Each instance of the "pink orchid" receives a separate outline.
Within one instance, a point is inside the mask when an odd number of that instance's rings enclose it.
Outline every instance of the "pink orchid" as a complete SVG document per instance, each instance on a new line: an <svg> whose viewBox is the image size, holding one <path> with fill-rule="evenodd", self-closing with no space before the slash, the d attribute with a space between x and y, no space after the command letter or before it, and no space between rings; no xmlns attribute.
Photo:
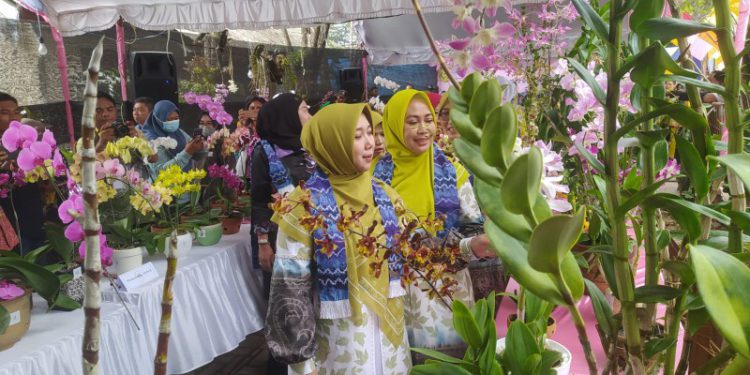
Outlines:
<svg viewBox="0 0 750 375"><path fill-rule="evenodd" d="M43 133L41 141L48 144L51 148L55 149L57 146L56 141L54 137L54 135L49 129L45 129L44 133Z"/></svg>
<svg viewBox="0 0 750 375"><path fill-rule="evenodd" d="M232 123L233 117L225 111L221 111L216 117L215 119L219 124L224 125L228 125Z"/></svg>
<svg viewBox="0 0 750 375"><path fill-rule="evenodd" d="M99 236L100 254L102 266L106 267L111 265L112 263L113 249L108 246L106 236L100 232ZM85 241L80 244L79 249L79 254L81 258L85 258L86 249Z"/></svg>
<svg viewBox="0 0 750 375"><path fill-rule="evenodd" d="M7 301L15 299L25 294L25 291L12 282L5 280L0 280L0 301Z"/></svg>
<svg viewBox="0 0 750 375"><path fill-rule="evenodd" d="M190 92L186 92L183 96L184 99L186 103L191 105L196 103L197 95L197 94L191 91Z"/></svg>
<svg viewBox="0 0 750 375"><path fill-rule="evenodd" d="M450 41L448 44L452 49L457 50L463 50L470 44L471 40L472 39L466 38L462 38L464 39L458 39Z"/></svg>
<svg viewBox="0 0 750 375"><path fill-rule="evenodd" d="M471 35L475 34L480 30L481 26L480 21L470 16L468 16L463 19L462 26L465 32Z"/></svg>
<svg viewBox="0 0 750 375"><path fill-rule="evenodd" d="M65 224L67 224L75 220L75 219L83 214L84 206L84 202L82 196L77 194L73 194L68 197L68 199L62 202L58 208L58 214L61 220Z"/></svg>
<svg viewBox="0 0 750 375"><path fill-rule="evenodd" d="M65 238L72 242L77 242L84 240L85 234L81 225L76 219L70 223L66 228L64 232Z"/></svg>
<svg viewBox="0 0 750 375"><path fill-rule="evenodd" d="M31 126L23 124L17 121L11 121L8 128L2 135L2 144L5 149L10 152L13 152L21 148L26 148L37 139L38 135L37 131Z"/></svg>
<svg viewBox="0 0 750 375"><path fill-rule="evenodd" d="M124 176L125 172L124 167L120 163L119 159L109 159L104 161L102 165L105 172L107 176L120 177Z"/></svg>
<svg viewBox="0 0 750 375"><path fill-rule="evenodd" d="M477 54L472 57L472 66L477 70L485 70L492 66L492 62L487 57L487 56L481 54Z"/></svg>
<svg viewBox="0 0 750 375"><path fill-rule="evenodd" d="M201 110L205 111L208 104L213 102L211 101L213 101L211 97L207 95L201 95L196 98L196 102Z"/></svg>
<svg viewBox="0 0 750 375"><path fill-rule="evenodd" d="M45 160L52 159L52 148L48 143L36 141L32 143L28 148L23 148L19 154L17 159L17 163L20 169L27 172L34 170L36 167L45 165Z"/></svg>
<svg viewBox="0 0 750 375"><path fill-rule="evenodd" d="M217 113L223 110L223 105L220 103L216 101L212 101L206 105L204 110L210 112L217 112Z"/></svg>
<svg viewBox="0 0 750 375"><path fill-rule="evenodd" d="M61 176L66 173L67 169L67 167L59 150L55 149L52 164L54 171L55 176L57 177Z"/></svg>
<svg viewBox="0 0 750 375"><path fill-rule="evenodd" d="M680 173L680 166L675 159L670 159L662 170L657 173L656 180L661 180L670 178Z"/></svg>

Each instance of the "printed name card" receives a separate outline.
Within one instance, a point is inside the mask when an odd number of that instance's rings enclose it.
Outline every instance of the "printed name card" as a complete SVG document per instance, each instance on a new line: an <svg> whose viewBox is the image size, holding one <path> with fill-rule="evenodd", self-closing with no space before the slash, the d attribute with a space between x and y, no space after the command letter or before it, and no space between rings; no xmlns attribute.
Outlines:
<svg viewBox="0 0 750 375"><path fill-rule="evenodd" d="M146 284L159 278L159 275L154 266L150 261L134 269L124 273L118 276L117 281L118 287L126 291L132 291Z"/></svg>

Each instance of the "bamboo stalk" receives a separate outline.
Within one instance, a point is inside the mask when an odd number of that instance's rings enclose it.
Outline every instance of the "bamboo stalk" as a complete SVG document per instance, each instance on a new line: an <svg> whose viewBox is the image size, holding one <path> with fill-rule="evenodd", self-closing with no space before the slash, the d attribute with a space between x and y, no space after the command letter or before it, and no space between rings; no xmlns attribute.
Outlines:
<svg viewBox="0 0 750 375"><path fill-rule="evenodd" d="M82 146L78 151L82 161L81 173L84 208L82 225L85 236L86 255L84 260L85 272L84 278L85 286L85 293L84 308L85 320L82 350L83 370L84 374L99 374L100 320L101 293L100 286L101 273L102 269L100 254L99 234L101 229L98 213L97 188L95 170L96 153L95 148L95 125L94 116L97 93L97 83L103 49L103 36L93 51L88 68L88 73L84 95L84 104L82 122Z"/></svg>
<svg viewBox="0 0 750 375"><path fill-rule="evenodd" d="M176 272L177 264L177 232L174 230L170 236L170 245L167 250L167 269L163 286L162 304L161 302L162 310L159 328L159 334L157 344L157 349L154 362L154 375L165 375L167 368L168 347L171 330L171 324L173 301L173 294L172 287Z"/></svg>
<svg viewBox="0 0 750 375"><path fill-rule="evenodd" d="M733 16L727 0L714 0L714 6L716 14L717 38L720 52L725 65L725 76L724 81L725 93L723 97L725 105L725 125L729 131L728 154L743 153L744 140L739 107L740 77L740 59L737 55L733 43ZM728 170L727 172L729 183L732 210L739 212L746 212L746 201L744 185L735 172ZM729 251L736 253L742 252L743 247L742 230L733 218L729 228Z"/></svg>
<svg viewBox="0 0 750 375"><path fill-rule="evenodd" d="M623 326L626 338L626 345L630 364L635 373L643 373L643 366L640 331L634 301L634 280L632 270L628 260L629 249L624 215L615 213L617 209L621 204L621 193L618 179L619 171L617 147L617 142L610 141L617 127L617 116L619 108L620 90L620 80L615 78L616 73L620 68L620 52L622 40L622 18L613 16L609 19L610 26L607 50L607 64L608 82L605 109L605 160L607 172L607 184L606 188L614 249L614 267L621 305ZM610 14L619 14L622 6L622 0L612 0Z"/></svg>

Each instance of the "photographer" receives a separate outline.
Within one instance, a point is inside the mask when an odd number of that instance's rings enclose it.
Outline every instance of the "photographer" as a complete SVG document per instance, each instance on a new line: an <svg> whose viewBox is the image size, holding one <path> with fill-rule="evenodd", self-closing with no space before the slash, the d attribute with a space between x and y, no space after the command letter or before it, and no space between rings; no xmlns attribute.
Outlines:
<svg viewBox="0 0 750 375"><path fill-rule="evenodd" d="M96 153L103 152L108 143L120 138L127 136L135 137L139 136L134 124L127 125L116 121L117 117L117 107L114 98L105 92L99 91L97 95L97 99L95 113L95 123L98 137L96 145Z"/></svg>

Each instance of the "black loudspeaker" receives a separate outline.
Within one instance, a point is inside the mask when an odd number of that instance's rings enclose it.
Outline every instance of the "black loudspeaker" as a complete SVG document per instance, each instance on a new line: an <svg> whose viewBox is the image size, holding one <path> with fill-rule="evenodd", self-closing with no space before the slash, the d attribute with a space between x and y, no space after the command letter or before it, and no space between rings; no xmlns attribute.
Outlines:
<svg viewBox="0 0 750 375"><path fill-rule="evenodd" d="M339 70L339 81L341 89L346 91L347 102L361 102L364 97L364 92L363 73L361 68L348 68Z"/></svg>
<svg viewBox="0 0 750 375"><path fill-rule="evenodd" d="M134 98L145 96L153 98L154 102L161 100L169 100L178 105L178 92L177 69L173 54L168 52L139 52L130 53L131 71L131 80L133 83L133 88Z"/></svg>

